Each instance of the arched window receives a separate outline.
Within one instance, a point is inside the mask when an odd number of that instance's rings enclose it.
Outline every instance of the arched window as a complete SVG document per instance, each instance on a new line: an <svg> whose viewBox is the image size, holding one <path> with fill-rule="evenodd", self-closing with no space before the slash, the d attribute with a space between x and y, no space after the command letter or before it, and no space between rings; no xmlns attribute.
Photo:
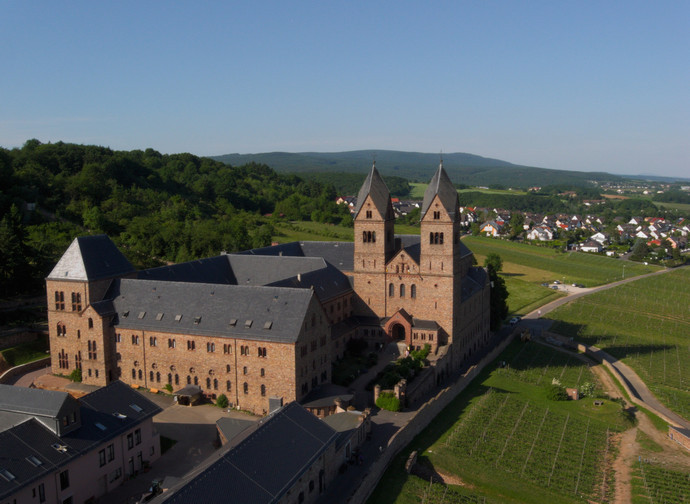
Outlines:
<svg viewBox="0 0 690 504"><path fill-rule="evenodd" d="M132 371L132 379L136 379L136 369L133 368Z"/></svg>
<svg viewBox="0 0 690 504"><path fill-rule="evenodd" d="M367 241L367 232L365 231L363 231L363 242L366 243Z"/></svg>
<svg viewBox="0 0 690 504"><path fill-rule="evenodd" d="M179 385L179 375L177 374L175 374L175 385Z"/></svg>
<svg viewBox="0 0 690 504"><path fill-rule="evenodd" d="M416 298L416 285L414 284L411 285L410 294L411 298Z"/></svg>
<svg viewBox="0 0 690 504"><path fill-rule="evenodd" d="M160 372L156 372L156 382L160 384L161 378Z"/></svg>
<svg viewBox="0 0 690 504"><path fill-rule="evenodd" d="M376 241L376 234L374 230L372 233L372 239L371 241L375 243Z"/></svg>
<svg viewBox="0 0 690 504"><path fill-rule="evenodd" d="M206 388L209 389L211 388L211 379L207 377L206 380Z"/></svg>
<svg viewBox="0 0 690 504"><path fill-rule="evenodd" d="M139 380L142 380L143 378L143 372L140 368L138 372Z"/></svg>
<svg viewBox="0 0 690 504"><path fill-rule="evenodd" d="M213 386L214 390L218 390L218 381L219 380L215 379L213 381Z"/></svg>
<svg viewBox="0 0 690 504"><path fill-rule="evenodd" d="M389 286L389 297L393 297L394 296L395 288L393 283L390 283Z"/></svg>
<svg viewBox="0 0 690 504"><path fill-rule="evenodd" d="M226 389L229 393L231 390L231 382L232 381L228 380L226 382Z"/></svg>
<svg viewBox="0 0 690 504"><path fill-rule="evenodd" d="M264 384L262 384L261 387L261 396L265 396L266 394L266 388Z"/></svg>
<svg viewBox="0 0 690 504"><path fill-rule="evenodd" d="M248 394L248 383L246 382L244 382L243 387L244 394Z"/></svg>
<svg viewBox="0 0 690 504"><path fill-rule="evenodd" d="M154 379L154 372L152 371L150 371L149 375L149 379L152 383Z"/></svg>
<svg viewBox="0 0 690 504"><path fill-rule="evenodd" d="M198 378L196 375L194 378L194 385L197 385L198 387L199 382Z"/></svg>
<svg viewBox="0 0 690 504"><path fill-rule="evenodd" d="M172 384L172 374L170 373L168 373L167 378L167 382L170 384Z"/></svg>
<svg viewBox="0 0 690 504"><path fill-rule="evenodd" d="M443 244L444 242L444 234L442 231L440 234L439 240L439 244Z"/></svg>
<svg viewBox="0 0 690 504"><path fill-rule="evenodd" d="M429 241L430 244L434 244L434 233L432 232L430 232Z"/></svg>
<svg viewBox="0 0 690 504"><path fill-rule="evenodd" d="M406 285L402 284L400 286L400 298L405 297L405 286Z"/></svg>
<svg viewBox="0 0 690 504"><path fill-rule="evenodd" d="M186 380L188 385L190 385L192 383L191 376L187 375L187 376Z"/></svg>

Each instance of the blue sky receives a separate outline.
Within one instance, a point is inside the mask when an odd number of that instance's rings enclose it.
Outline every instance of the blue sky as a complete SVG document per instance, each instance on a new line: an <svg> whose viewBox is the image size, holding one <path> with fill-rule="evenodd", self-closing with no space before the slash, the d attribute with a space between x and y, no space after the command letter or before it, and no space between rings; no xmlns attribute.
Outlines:
<svg viewBox="0 0 690 504"><path fill-rule="evenodd" d="M0 2L0 97L0 147L20 147L28 138L102 145L124 150L152 148L165 153L188 152L200 155L278 151L339 151L361 149L390 149L426 152L466 152L528 165L572 170L690 176L690 1L593 1L305 2L174 2L170 1L62 2L29 0Z"/></svg>

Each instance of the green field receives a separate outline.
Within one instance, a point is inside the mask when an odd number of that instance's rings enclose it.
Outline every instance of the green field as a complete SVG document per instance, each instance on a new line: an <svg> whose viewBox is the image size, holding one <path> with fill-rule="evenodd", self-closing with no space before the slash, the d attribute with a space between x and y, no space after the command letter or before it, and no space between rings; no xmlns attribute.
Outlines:
<svg viewBox="0 0 690 504"><path fill-rule="evenodd" d="M523 195L527 193L525 191L517 190L484 189L474 188L470 188L468 189L461 189L457 192L480 192L486 194L496 194L519 195ZM415 200L422 200L424 196L424 192L428 184L426 183L410 182L411 191L410 192L410 199Z"/></svg>
<svg viewBox="0 0 690 504"><path fill-rule="evenodd" d="M595 378L586 364L573 355L537 344L514 342L494 362L507 361L507 367L490 366L394 460L370 499L369 503L451 503L455 502L506 503L564 503L585 502L589 499L599 502L611 502L614 485L610 461L616 449L610 435L629 427L617 403L605 399L602 406L594 407L592 398L575 401L550 401L546 395L546 388L555 378L565 386L576 387L586 382L595 383ZM429 480L407 475L402 468L411 450L418 450L420 464L429 472L459 478L465 485L430 485Z"/></svg>
<svg viewBox="0 0 690 504"><path fill-rule="evenodd" d="M633 497L632 504L647 504L651 503L668 504L675 504L690 503L690 474L684 471L677 471L651 463L637 461L633 467L634 471L632 481Z"/></svg>
<svg viewBox="0 0 690 504"><path fill-rule="evenodd" d="M573 337L582 342L600 347L632 367L657 397L667 406L686 418L690 418L690 347L687 342L690 331L690 268L680 268L665 274L643 279L581 298L548 314L555 322L551 330Z"/></svg>
<svg viewBox="0 0 690 504"><path fill-rule="evenodd" d="M17 346L5 349L0 352L9 366L13 367L31 362L47 357L49 348L47 338L41 337L35 341L21 344Z"/></svg>
<svg viewBox="0 0 690 504"><path fill-rule="evenodd" d="M567 283L580 283L590 287L612 282L627 277L653 272L661 268L657 266L620 260L598 255L576 252L563 253L549 248L502 240L483 237L466 236L463 241L474 253L479 264L483 264L484 257L489 253L496 253L500 255L504 263L503 271L526 280L534 282L547 282L557 280Z"/></svg>

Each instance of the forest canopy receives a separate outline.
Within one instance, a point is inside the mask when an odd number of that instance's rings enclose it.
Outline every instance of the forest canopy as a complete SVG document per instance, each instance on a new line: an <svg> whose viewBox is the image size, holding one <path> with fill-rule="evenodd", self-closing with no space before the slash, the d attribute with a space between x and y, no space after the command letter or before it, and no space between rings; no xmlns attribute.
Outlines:
<svg viewBox="0 0 690 504"><path fill-rule="evenodd" d="M352 219L346 206L335 204L336 192L332 185L303 179L293 175L279 175L266 165L253 163L235 167L210 159L187 154L166 155L153 150L115 151L105 147L63 143L43 144L37 140L28 140L21 149L0 149L0 232L7 243L0 246L0 261L4 265L0 274L0 296L41 288L43 279L72 239L77 235L107 233L137 267L173 262L177 262L255 247L270 245L274 230L271 222L282 214L285 218L352 225Z"/></svg>

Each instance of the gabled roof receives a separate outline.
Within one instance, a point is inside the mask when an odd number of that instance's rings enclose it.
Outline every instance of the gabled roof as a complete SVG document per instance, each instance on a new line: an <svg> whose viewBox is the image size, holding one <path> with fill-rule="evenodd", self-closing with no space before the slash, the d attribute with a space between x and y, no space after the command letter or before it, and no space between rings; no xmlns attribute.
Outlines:
<svg viewBox="0 0 690 504"><path fill-rule="evenodd" d="M76 237L46 279L53 280L69 280L90 281L110 278L129 274L135 272L134 268L109 238L105 234L90 236Z"/></svg>
<svg viewBox="0 0 690 504"><path fill-rule="evenodd" d="M73 400L69 394L65 392L18 387L0 384L0 411L57 418L67 402Z"/></svg>
<svg viewBox="0 0 690 504"><path fill-rule="evenodd" d="M459 212L459 203L457 191L450 179L441 162L437 170L425 191L421 212L421 219L423 219L437 194L440 201L446 211L453 221L456 216L456 212Z"/></svg>
<svg viewBox="0 0 690 504"><path fill-rule="evenodd" d="M337 434L332 428L294 402L287 405L260 422L256 430L236 446L220 454L219 458L188 477L176 487L156 498L151 502L174 504L202 502L206 503L227 502L230 495L233 504L266 504L280 502L295 483L318 459L325 450L335 442Z"/></svg>
<svg viewBox="0 0 690 504"><path fill-rule="evenodd" d="M155 281L133 279L115 279L106 295L110 298L117 316L115 324L116 328L159 331L175 334L186 334L227 337L293 343L297 340L310 302L315 294L310 288L293 288L262 286L245 286Z"/></svg>
<svg viewBox="0 0 690 504"><path fill-rule="evenodd" d="M352 216L357 217L367 197L371 197L372 202L381 216L385 219L392 218L392 206L390 198L390 193L387 187L376 168L374 163L357 196L357 205Z"/></svg>
<svg viewBox="0 0 690 504"><path fill-rule="evenodd" d="M101 445L105 442L118 436L140 424L146 419L160 412L161 408L120 381L116 381L85 396L79 400L81 422L79 427L61 436L57 435L33 416L29 416L22 422L7 428L0 428L0 468L8 469L16 477L10 482L0 477L0 501L26 487L35 481L57 471L61 467ZM56 405L54 400L48 400L48 405L40 403L44 397L33 392L51 392L34 389L15 387L27 396L27 400L36 401L35 409L39 411L54 410ZM2 460L12 461L4 467ZM57 391L51 394L62 394Z"/></svg>

